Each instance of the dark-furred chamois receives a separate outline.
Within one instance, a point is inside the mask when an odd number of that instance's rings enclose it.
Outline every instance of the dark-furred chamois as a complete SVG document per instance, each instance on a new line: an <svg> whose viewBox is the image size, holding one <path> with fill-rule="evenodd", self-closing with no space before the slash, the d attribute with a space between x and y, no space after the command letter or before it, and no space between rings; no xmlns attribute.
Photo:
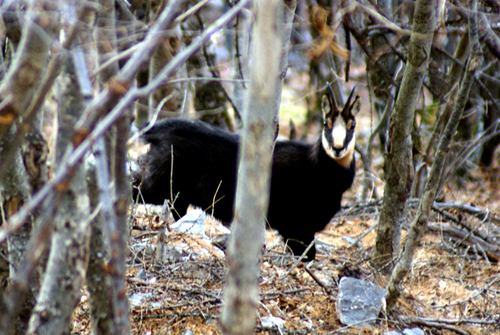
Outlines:
<svg viewBox="0 0 500 335"><path fill-rule="evenodd" d="M329 84L322 98L323 128L316 144L309 144L298 141L277 141L274 150L272 169L270 201L267 219L270 226L281 234L295 255L300 255L314 238L315 233L322 230L340 209L342 195L352 185L355 173L355 159L354 155L356 115L360 109L360 96L353 97L354 93L353 89L343 109L338 108ZM189 204L203 208L225 223L230 223L232 219L236 184L239 138L237 134L225 131L197 120L170 118L159 122L142 137L151 145L148 153L143 159L144 170L141 176L136 175L135 190L139 184L140 189L146 203L161 204L172 195L175 199L174 208L180 215L184 214ZM314 246L307 254L309 260L314 259L316 252Z"/></svg>

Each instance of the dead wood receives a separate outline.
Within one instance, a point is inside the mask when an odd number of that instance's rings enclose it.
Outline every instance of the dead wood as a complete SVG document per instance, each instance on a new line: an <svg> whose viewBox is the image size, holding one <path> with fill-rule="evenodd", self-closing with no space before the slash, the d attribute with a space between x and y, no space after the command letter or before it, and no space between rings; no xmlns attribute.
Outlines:
<svg viewBox="0 0 500 335"><path fill-rule="evenodd" d="M482 249L488 256L492 260L497 262L500 261L500 246L490 243L483 239L478 236L474 235L470 232L459 229L452 226L442 224L440 225L428 225L428 230L438 235L442 235L444 239L448 239L454 242L457 246L459 245L465 247L478 247Z"/></svg>

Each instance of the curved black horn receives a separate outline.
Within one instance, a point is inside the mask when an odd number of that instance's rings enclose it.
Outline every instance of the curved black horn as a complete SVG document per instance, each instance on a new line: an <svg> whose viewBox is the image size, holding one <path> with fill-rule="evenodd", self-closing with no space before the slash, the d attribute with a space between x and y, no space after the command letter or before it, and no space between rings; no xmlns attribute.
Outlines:
<svg viewBox="0 0 500 335"><path fill-rule="evenodd" d="M333 111L337 112L338 110L338 106L335 99L334 93L329 82L327 82L327 86L329 95L331 96L332 106Z"/></svg>
<svg viewBox="0 0 500 335"><path fill-rule="evenodd" d="M344 106L344 109L342 109L346 111L349 110L350 104L351 104L351 100L356 89L356 84L351 91L351 92Z"/></svg>

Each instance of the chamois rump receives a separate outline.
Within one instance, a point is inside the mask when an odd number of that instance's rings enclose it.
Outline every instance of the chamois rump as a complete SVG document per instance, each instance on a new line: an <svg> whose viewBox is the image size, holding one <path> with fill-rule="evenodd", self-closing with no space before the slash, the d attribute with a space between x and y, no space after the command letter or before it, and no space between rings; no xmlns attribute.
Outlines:
<svg viewBox="0 0 500 335"><path fill-rule="evenodd" d="M358 95L353 100L354 88L342 110L337 107L330 85L322 97L323 128L316 144L309 144L298 141L277 141L275 146L272 167L270 202L267 217L269 225L280 233L295 255L301 255L314 238L315 233L322 230L339 210L343 193L352 185L355 173L355 159L354 155L356 115L360 109L360 100ZM136 174L134 183L135 197L138 185L146 203L163 204L164 200L174 197L174 208L180 215L184 214L189 204L201 207L226 224L232 221L236 184L239 138L237 134L225 131L197 120L170 118L159 122L142 137L151 144L149 151L143 158L144 171L141 176ZM313 246L307 254L309 260L314 259L316 251Z"/></svg>

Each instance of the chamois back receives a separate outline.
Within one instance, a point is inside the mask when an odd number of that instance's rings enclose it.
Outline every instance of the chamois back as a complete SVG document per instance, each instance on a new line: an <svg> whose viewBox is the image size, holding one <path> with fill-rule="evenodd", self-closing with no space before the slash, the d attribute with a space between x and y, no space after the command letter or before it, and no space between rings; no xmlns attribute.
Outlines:
<svg viewBox="0 0 500 335"><path fill-rule="evenodd" d="M146 203L163 204L164 200L173 197L175 201L174 206L179 215L185 214L189 203L200 207L211 213L213 203L214 216L224 222L231 222L236 180L238 145L239 137L235 134L216 128L198 120L191 120L171 118L159 122L142 137L151 145L149 151L141 163L144 167L143 176L135 175L134 185L140 186L141 193Z"/></svg>

